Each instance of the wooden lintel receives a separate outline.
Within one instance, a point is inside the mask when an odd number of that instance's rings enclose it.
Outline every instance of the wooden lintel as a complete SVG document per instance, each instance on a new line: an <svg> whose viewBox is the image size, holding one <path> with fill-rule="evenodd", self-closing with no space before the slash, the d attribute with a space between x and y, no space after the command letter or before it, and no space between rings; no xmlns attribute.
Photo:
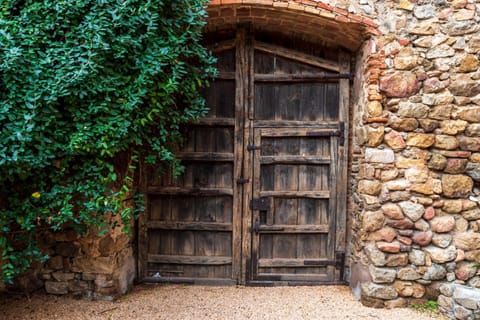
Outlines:
<svg viewBox="0 0 480 320"><path fill-rule="evenodd" d="M307 64L313 66L322 68L333 71L338 72L340 71L340 67L337 62L302 53L274 45L268 44L263 42L255 41L254 44L255 49L261 51L268 53L274 54L282 57Z"/></svg>

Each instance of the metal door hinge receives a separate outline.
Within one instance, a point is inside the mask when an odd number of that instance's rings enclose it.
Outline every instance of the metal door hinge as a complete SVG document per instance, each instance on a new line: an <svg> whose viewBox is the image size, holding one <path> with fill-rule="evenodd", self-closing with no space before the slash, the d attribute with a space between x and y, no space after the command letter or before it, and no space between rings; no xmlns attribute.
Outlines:
<svg viewBox="0 0 480 320"><path fill-rule="evenodd" d="M346 137L345 136L345 124L344 122L340 122L339 125L339 142L340 146L344 146Z"/></svg>
<svg viewBox="0 0 480 320"><path fill-rule="evenodd" d="M253 199L250 201L250 209L255 210L266 211L270 210L271 206L271 198L263 197L265 198L261 198Z"/></svg>
<svg viewBox="0 0 480 320"><path fill-rule="evenodd" d="M252 145L253 144L248 144L247 146L247 150L249 151L260 150L261 148L260 146Z"/></svg>
<svg viewBox="0 0 480 320"><path fill-rule="evenodd" d="M240 178L236 180L236 183L239 184L245 184L249 182L249 179L241 178Z"/></svg>

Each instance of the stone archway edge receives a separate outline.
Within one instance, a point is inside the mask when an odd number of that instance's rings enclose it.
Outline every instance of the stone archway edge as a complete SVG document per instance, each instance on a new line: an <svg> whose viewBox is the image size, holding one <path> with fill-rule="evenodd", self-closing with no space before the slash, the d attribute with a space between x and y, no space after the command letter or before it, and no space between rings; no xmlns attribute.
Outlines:
<svg viewBox="0 0 480 320"><path fill-rule="evenodd" d="M381 33L378 29L378 24L371 19L349 12L345 9L330 5L322 2L309 0L278 1L270 0L211 0L208 5L209 7L233 5L244 5L271 6L277 8L282 8L294 11L310 14L344 23L355 23L363 26L366 33L373 35L380 35Z"/></svg>

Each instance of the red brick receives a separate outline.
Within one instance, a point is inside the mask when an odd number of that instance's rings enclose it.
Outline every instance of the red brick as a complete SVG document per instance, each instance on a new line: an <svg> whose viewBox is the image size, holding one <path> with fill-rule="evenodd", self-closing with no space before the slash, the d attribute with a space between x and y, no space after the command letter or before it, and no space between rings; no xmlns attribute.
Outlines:
<svg viewBox="0 0 480 320"><path fill-rule="evenodd" d="M364 18L362 19L364 24L368 25L375 28L378 28L378 24L377 24L373 21L367 18Z"/></svg>
<svg viewBox="0 0 480 320"><path fill-rule="evenodd" d="M242 0L221 0L222 5L237 4L241 4L242 2Z"/></svg>
<svg viewBox="0 0 480 320"><path fill-rule="evenodd" d="M335 18L336 21L344 22L346 23L351 22L351 20L341 15L336 15Z"/></svg>
<svg viewBox="0 0 480 320"><path fill-rule="evenodd" d="M323 2L318 2L317 5L317 7L333 12L333 9L335 9L331 6L327 4L321 3Z"/></svg>
<svg viewBox="0 0 480 320"><path fill-rule="evenodd" d="M336 13L340 14L344 16L348 16L348 11L337 7L335 7L334 6L333 11Z"/></svg>
<svg viewBox="0 0 480 320"><path fill-rule="evenodd" d="M301 4L302 2L303 4L315 7L317 4L317 2L310 0L301 0Z"/></svg>
<svg viewBox="0 0 480 320"><path fill-rule="evenodd" d="M351 14L348 14L348 18L349 18L353 21L361 22L363 21L363 17L353 14L349 13Z"/></svg>

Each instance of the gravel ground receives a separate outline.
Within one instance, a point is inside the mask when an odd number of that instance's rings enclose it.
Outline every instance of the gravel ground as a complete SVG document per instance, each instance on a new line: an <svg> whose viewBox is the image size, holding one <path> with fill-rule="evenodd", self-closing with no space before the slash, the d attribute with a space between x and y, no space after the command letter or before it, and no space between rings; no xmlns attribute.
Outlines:
<svg viewBox="0 0 480 320"><path fill-rule="evenodd" d="M193 319L327 319L372 319L401 320L446 319L439 315L419 312L410 308L395 309L389 310L368 308L361 305L353 296L348 287L340 286L298 287L216 287L169 285L143 285L137 287L129 294L114 302L77 300L69 298L35 294L29 301L23 297L0 297L0 319L66 319L70 320L81 319Z"/></svg>

